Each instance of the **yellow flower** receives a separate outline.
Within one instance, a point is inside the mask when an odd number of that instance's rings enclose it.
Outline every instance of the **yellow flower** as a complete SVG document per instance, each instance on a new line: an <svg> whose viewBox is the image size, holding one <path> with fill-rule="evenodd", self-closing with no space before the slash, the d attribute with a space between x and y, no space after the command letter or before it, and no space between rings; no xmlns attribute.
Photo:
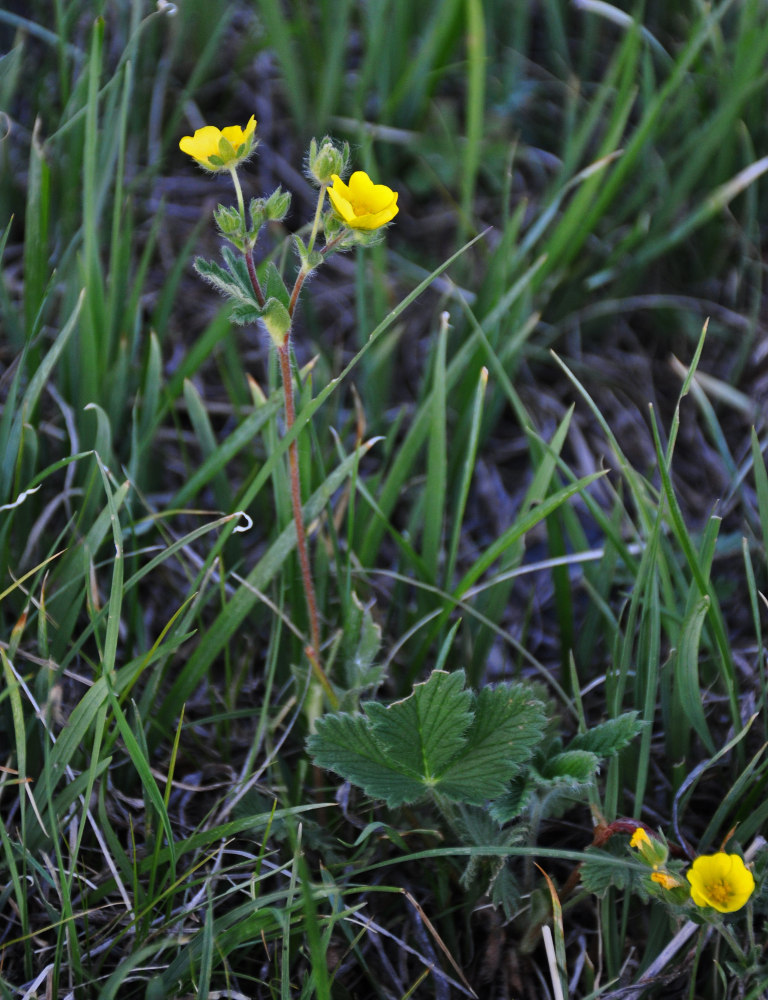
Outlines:
<svg viewBox="0 0 768 1000"><path fill-rule="evenodd" d="M681 884L680 881L668 873L660 871L653 871L650 876L652 881L660 885L666 890L670 890L675 888Z"/></svg>
<svg viewBox="0 0 768 1000"><path fill-rule="evenodd" d="M737 855L720 852L715 854L699 856L694 861L686 876L691 885L691 896L695 904L700 907L711 907L723 913L732 912L743 907L755 889L754 877L746 867L741 857Z"/></svg>
<svg viewBox="0 0 768 1000"><path fill-rule="evenodd" d="M643 844L650 844L651 842L649 836L643 827L637 827L634 832L630 841L630 847L639 849Z"/></svg>
<svg viewBox="0 0 768 1000"><path fill-rule="evenodd" d="M195 159L205 170L216 171L224 169L231 169L248 158L253 148L253 138L257 123L253 115L243 130L240 126L228 126L221 130L214 126L206 126L195 131L194 136L186 136L181 139L179 145L180 149Z"/></svg>
<svg viewBox="0 0 768 1000"><path fill-rule="evenodd" d="M344 183L338 174L332 174L333 186L327 190L335 212L350 229L375 230L389 223L399 211L397 204L398 193L381 184L374 184L364 171L356 171L351 175L348 185Z"/></svg>

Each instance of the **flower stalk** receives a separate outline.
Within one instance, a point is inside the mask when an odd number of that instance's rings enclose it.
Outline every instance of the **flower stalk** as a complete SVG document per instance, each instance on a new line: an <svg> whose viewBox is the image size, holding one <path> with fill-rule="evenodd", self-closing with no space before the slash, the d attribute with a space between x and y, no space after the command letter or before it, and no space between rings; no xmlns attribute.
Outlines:
<svg viewBox="0 0 768 1000"><path fill-rule="evenodd" d="M397 193L383 185L375 185L364 171L353 173L348 186L340 178L346 172L350 149L346 143L340 146L327 136L320 143L312 139L307 165L308 175L320 190L307 246L297 234L293 239L301 262L290 294L274 264L268 262L261 282L256 269L254 251L260 229L269 221L282 221L290 207L290 193L277 189L267 198L251 198L248 215L237 170L256 148L255 130L257 124L253 115L245 126L204 127L180 140L179 147L208 172L229 171L235 190L237 209L219 205L214 215L221 234L241 252L245 265L245 273L227 248L224 252L227 268L197 258L195 265L200 274L233 300L232 320L239 323L262 322L277 350L284 395L285 430L290 436L295 426L296 412L291 354L291 334L294 315L306 276L323 262L330 252L356 245L369 245L377 239L379 230L397 214ZM288 448L291 502L311 642L304 648L314 675L334 708L339 702L320 662L321 628L302 507L302 493L297 439L293 435ZM321 229L325 238L323 249L314 250ZM323 215L327 191L333 210Z"/></svg>
<svg viewBox="0 0 768 1000"><path fill-rule="evenodd" d="M297 546L310 628L311 644L311 660L314 665L320 665L320 635L318 611L302 511L301 488L297 441L294 437L289 446L289 467L292 508L297 538ZM291 432L295 422L295 406L290 355L290 330L283 344L277 348L284 391L284 406L286 431Z"/></svg>

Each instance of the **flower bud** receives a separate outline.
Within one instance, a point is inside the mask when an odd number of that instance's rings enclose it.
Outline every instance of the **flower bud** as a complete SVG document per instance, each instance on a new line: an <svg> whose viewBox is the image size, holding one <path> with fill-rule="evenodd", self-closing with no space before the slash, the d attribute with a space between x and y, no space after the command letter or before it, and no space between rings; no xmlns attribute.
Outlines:
<svg viewBox="0 0 768 1000"><path fill-rule="evenodd" d="M264 208L266 216L269 220L278 221L282 221L290 208L291 200L291 192L283 191L279 186L267 200Z"/></svg>
<svg viewBox="0 0 768 1000"><path fill-rule="evenodd" d="M219 204L217 208L214 212L214 219L221 233L226 237L240 234L242 230L242 220L237 209Z"/></svg>
<svg viewBox="0 0 768 1000"><path fill-rule="evenodd" d="M309 174L319 184L326 184L330 183L334 174L341 174L345 172L349 156L349 146L346 141L340 149L329 137L325 135L320 144L313 138L310 143L309 160Z"/></svg>
<svg viewBox="0 0 768 1000"><path fill-rule="evenodd" d="M249 205L249 209L252 227L252 232L257 232L267 220L266 205L265 199L261 198L252 198Z"/></svg>
<svg viewBox="0 0 768 1000"><path fill-rule="evenodd" d="M635 830L630 841L630 847L637 849L643 861L655 870L666 864L669 853L666 843L655 837L651 838L643 827L638 826Z"/></svg>

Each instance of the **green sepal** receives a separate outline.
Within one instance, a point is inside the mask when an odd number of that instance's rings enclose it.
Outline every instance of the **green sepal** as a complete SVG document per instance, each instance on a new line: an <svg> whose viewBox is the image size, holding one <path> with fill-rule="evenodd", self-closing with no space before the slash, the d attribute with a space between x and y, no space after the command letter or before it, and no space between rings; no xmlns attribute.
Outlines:
<svg viewBox="0 0 768 1000"><path fill-rule="evenodd" d="M219 204L217 208L214 212L214 219L222 235L228 238L234 235L241 235L243 227L242 219L237 208L226 206Z"/></svg>
<svg viewBox="0 0 768 1000"><path fill-rule="evenodd" d="M327 241L338 235L345 226L342 220L332 211L327 211L323 216L323 228Z"/></svg>
<svg viewBox="0 0 768 1000"><path fill-rule="evenodd" d="M211 154L207 159L210 164L216 167L222 167L225 165L225 161L219 156L215 154Z"/></svg>
<svg viewBox="0 0 768 1000"><path fill-rule="evenodd" d="M320 184L330 184L333 174L340 175L345 175L349 158L349 144L345 141L340 149L329 136L325 136L319 144L315 138L311 139L308 157L308 174L310 178Z"/></svg>
<svg viewBox="0 0 768 1000"><path fill-rule="evenodd" d="M219 156L221 157L223 163L229 163L236 158L236 154L231 142L222 135L219 140L218 145Z"/></svg>
<svg viewBox="0 0 768 1000"><path fill-rule="evenodd" d="M283 191L279 186L267 199L264 207L267 218L272 221L283 221L290 208L292 198L291 193L287 191Z"/></svg>
<svg viewBox="0 0 768 1000"><path fill-rule="evenodd" d="M301 238L296 234L293 235L294 244L301 262L302 270L308 272L314 269L323 263L324 257L320 251L314 250L310 252L308 248Z"/></svg>
<svg viewBox="0 0 768 1000"><path fill-rule="evenodd" d="M349 238L343 241L342 246L355 245L365 247L371 247L383 242L386 227L382 227L375 230L351 229Z"/></svg>
<svg viewBox="0 0 768 1000"><path fill-rule="evenodd" d="M252 226L251 233L254 237L267 220L265 208L265 200L262 198L252 198L249 204L249 212Z"/></svg>

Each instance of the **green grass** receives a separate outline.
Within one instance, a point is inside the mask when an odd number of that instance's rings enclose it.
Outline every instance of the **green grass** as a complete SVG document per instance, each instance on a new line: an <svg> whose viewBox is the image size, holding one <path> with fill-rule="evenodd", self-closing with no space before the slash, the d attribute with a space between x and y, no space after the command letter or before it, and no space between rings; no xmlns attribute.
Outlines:
<svg viewBox="0 0 768 1000"><path fill-rule="evenodd" d="M765 304L761 242L766 220L768 14L759 0L623 5L485 2L253 3L186 0L174 15L144 4L34 3L24 17L0 10L0 171L0 655L0 993L7 998L43 993L77 998L443 996L506 990L488 939L515 956L526 996L610 997L652 965L673 936L666 913L613 882L602 898L579 891L554 906L554 974L539 930L553 911L549 886L529 859L539 859L559 893L592 840L594 822L634 817L695 851L716 850L730 834L746 850L766 829L768 691L763 643L768 503L760 347ZM463 671L476 689L503 680L534 680L548 707L552 747L634 710L645 727L595 780L554 799L538 790L518 826L444 815L424 804L390 811L311 765L305 740L332 703L313 681L304 651L308 634L285 456L297 439L323 632L323 665L343 710L404 697L436 667ZM290 232L311 218L312 203L300 175L309 138L329 133L351 141L353 164L400 191L400 212L382 245L335 258L307 285L297 316L297 425L284 435L279 371L261 330L237 327L190 265L195 254L219 255L210 209L235 198L221 178L203 178L177 144L202 123L243 124L255 113L262 145L242 174L247 196L294 189L294 212L262 237L256 256L291 270ZM728 998L728 947L702 941L694 970L681 950L670 962L691 997ZM764 954L756 950L743 995L759 997L768 987ZM754 898L754 933L764 935L765 891ZM748 926L739 914L730 926L746 947Z"/></svg>

